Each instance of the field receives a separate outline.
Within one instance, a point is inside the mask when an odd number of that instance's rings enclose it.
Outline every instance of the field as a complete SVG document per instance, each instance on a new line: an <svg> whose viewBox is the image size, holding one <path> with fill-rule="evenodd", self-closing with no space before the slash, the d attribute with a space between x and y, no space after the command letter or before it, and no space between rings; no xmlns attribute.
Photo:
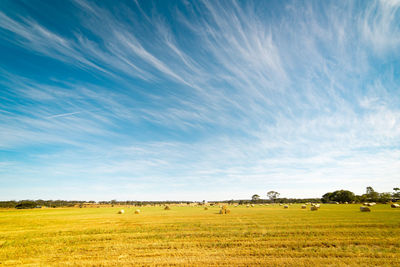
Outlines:
<svg viewBox="0 0 400 267"><path fill-rule="evenodd" d="M246 265L315 266L400 266L400 209L393 209L388 205L375 205L370 213L359 212L360 205L326 205L321 206L319 211L302 210L299 205L293 205L286 209L281 206L231 207L231 214L218 215L219 207L210 207L208 211L201 207L178 207L172 206L170 210L165 210L161 207L140 207L141 214L134 214L135 208L124 208L126 214L117 214L118 208L69 208L22 210L5 209L0 211L0 266L28 265L33 266L100 266L163 265L208 266L212 265L241 266Z"/></svg>

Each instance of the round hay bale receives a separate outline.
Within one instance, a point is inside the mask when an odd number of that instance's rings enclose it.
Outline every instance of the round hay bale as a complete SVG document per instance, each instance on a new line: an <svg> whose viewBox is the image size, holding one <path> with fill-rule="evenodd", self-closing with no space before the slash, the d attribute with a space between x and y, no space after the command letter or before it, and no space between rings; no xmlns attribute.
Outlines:
<svg viewBox="0 0 400 267"><path fill-rule="evenodd" d="M317 211L318 209L319 208L315 206L311 206L310 209L312 211Z"/></svg>
<svg viewBox="0 0 400 267"><path fill-rule="evenodd" d="M120 210L119 209L118 214L124 214L124 210L122 210L124 209Z"/></svg>
<svg viewBox="0 0 400 267"><path fill-rule="evenodd" d="M220 209L219 213L222 214L226 214L226 210L224 209Z"/></svg>
<svg viewBox="0 0 400 267"><path fill-rule="evenodd" d="M252 204L251 203L251 207L254 207L256 205Z"/></svg>
<svg viewBox="0 0 400 267"><path fill-rule="evenodd" d="M249 208L251 206L247 204L246 207Z"/></svg>
<svg viewBox="0 0 400 267"><path fill-rule="evenodd" d="M343 203L345 204L350 204L347 202L347 201Z"/></svg>
<svg viewBox="0 0 400 267"><path fill-rule="evenodd" d="M219 213L222 214L229 214L230 212L230 211L225 204L224 206L221 207L223 208L221 208Z"/></svg>
<svg viewBox="0 0 400 267"><path fill-rule="evenodd" d="M361 212L370 212L371 211L369 207L361 206L360 209Z"/></svg>
<svg viewBox="0 0 400 267"><path fill-rule="evenodd" d="M279 206L282 206L284 204L280 203L279 202Z"/></svg>
<svg viewBox="0 0 400 267"><path fill-rule="evenodd" d="M135 210L134 214L135 213L136 214L140 214L140 210L139 209Z"/></svg>
<svg viewBox="0 0 400 267"><path fill-rule="evenodd" d="M308 207L306 205L302 205L301 207L302 209L306 209Z"/></svg>
<svg viewBox="0 0 400 267"><path fill-rule="evenodd" d="M284 208L287 209L290 207L288 205L284 205Z"/></svg>
<svg viewBox="0 0 400 267"><path fill-rule="evenodd" d="M164 210L170 210L171 209L167 204L164 208Z"/></svg>
<svg viewBox="0 0 400 267"><path fill-rule="evenodd" d="M400 208L400 205L396 203L392 203L394 204L391 204L391 208Z"/></svg>
<svg viewBox="0 0 400 267"><path fill-rule="evenodd" d="M204 210L208 210L208 207L204 207Z"/></svg>

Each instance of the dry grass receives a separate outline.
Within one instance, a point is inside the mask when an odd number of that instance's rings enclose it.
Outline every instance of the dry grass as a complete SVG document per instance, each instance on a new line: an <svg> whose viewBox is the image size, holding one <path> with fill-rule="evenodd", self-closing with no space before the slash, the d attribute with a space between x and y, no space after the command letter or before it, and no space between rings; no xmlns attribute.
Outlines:
<svg viewBox="0 0 400 267"><path fill-rule="evenodd" d="M206 211L201 207L175 207L168 211L160 210L160 207L142 207L140 217L134 214L135 208L125 208L125 214L117 214L118 208L78 209L0 210L0 266L28 265L33 266L129 266L133 265L158 266L182 265L201 266L236 266L240 265L307 266L311 265L324 266L400 266L400 209L393 209L388 205L377 205L371 208L372 212L364 213L359 211L359 205L348 205L322 205L318 213L302 209L297 205L291 209L285 210L277 205L257 206L252 209L241 206L235 208L229 216L220 216L218 207L211 207Z"/></svg>

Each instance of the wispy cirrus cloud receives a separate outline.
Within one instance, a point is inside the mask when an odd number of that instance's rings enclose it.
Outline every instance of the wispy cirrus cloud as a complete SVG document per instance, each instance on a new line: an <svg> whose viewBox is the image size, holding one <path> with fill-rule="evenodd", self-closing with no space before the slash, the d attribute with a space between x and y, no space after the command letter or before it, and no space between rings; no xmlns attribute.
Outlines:
<svg viewBox="0 0 400 267"><path fill-rule="evenodd" d="M189 190L194 199L219 196L223 198L247 197L255 190L273 188L289 196L318 196L333 188L344 186L359 193L366 186L371 185L381 190L390 190L399 178L400 126L400 101L397 58L400 13L398 1L331 3L308 2L264 3L227 1L213 2L209 1L168 3L165 7L142 2L112 4L87 1L73 1L67 5L77 22L67 26L68 31L58 30L26 11L29 16L18 16L8 9L0 12L1 27L6 34L0 42L19 46L26 52L52 59L65 68L71 68L72 77L49 70L52 77L36 78L32 69L26 76L22 73L3 72L0 111L0 147L17 151L17 155L29 155L29 160L16 159L17 165L2 173L8 183L18 175L25 176L19 169L30 169L27 181L55 179L78 186L89 183L113 187L115 191L106 195L111 198L130 198L123 185L128 184L133 195L148 199L156 193L163 197L188 196L180 192ZM100 191L94 190L90 198L99 198ZM5 162L9 162L10 154L4 153ZM144 187L149 193L142 193Z"/></svg>

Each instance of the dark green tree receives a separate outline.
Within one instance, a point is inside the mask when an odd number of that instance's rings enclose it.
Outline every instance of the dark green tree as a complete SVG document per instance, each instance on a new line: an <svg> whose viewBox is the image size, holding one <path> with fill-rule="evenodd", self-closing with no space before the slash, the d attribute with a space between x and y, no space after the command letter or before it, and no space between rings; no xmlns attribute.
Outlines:
<svg viewBox="0 0 400 267"><path fill-rule="evenodd" d="M22 201L18 203L15 207L17 209L31 209L36 207L37 206L36 202L32 201Z"/></svg>
<svg viewBox="0 0 400 267"><path fill-rule="evenodd" d="M347 202L351 202L355 200L355 195L353 192L346 190L338 190L336 191L327 193L323 195L321 200L325 203L330 202L340 202L342 203Z"/></svg>
<svg viewBox="0 0 400 267"><path fill-rule="evenodd" d="M351 202L355 200L355 194L353 192L346 190L337 190L339 191L335 191L334 201L340 202L342 203L347 202Z"/></svg>
<svg viewBox="0 0 400 267"><path fill-rule="evenodd" d="M332 201L331 198L333 194L332 192L327 192L329 193L325 193L322 197L321 200L324 204L325 203Z"/></svg>

